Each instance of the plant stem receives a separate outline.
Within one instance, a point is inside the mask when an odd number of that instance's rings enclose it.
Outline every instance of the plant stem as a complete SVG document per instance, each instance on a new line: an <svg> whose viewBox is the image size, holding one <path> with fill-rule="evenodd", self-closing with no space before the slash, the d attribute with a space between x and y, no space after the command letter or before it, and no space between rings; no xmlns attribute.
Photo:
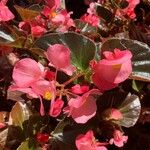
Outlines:
<svg viewBox="0 0 150 150"><path fill-rule="evenodd" d="M62 84L63 87L67 86L69 84L78 78L84 75L84 73L80 73L78 74L67 81Z"/></svg>

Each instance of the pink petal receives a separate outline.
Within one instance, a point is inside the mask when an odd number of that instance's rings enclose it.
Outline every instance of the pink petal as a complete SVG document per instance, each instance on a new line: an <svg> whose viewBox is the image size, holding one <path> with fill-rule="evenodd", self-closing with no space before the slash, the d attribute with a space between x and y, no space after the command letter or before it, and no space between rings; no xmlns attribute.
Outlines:
<svg viewBox="0 0 150 150"><path fill-rule="evenodd" d="M111 110L110 119L112 119L119 120L123 118L123 117L122 113L117 109L113 108Z"/></svg>
<svg viewBox="0 0 150 150"><path fill-rule="evenodd" d="M31 32L34 37L39 37L43 35L46 31L47 30L43 27L36 25L38 26L35 26L31 27Z"/></svg>
<svg viewBox="0 0 150 150"><path fill-rule="evenodd" d="M8 21L13 19L14 17L14 16L8 8L7 6L3 5L3 3L1 3L0 6L0 21Z"/></svg>
<svg viewBox="0 0 150 150"><path fill-rule="evenodd" d="M50 82L46 80L42 79L44 80L40 80L36 82L32 85L31 84L32 89L36 94L41 96L44 97L46 93L46 92L50 92L51 96L52 95L51 99L54 99L55 95L55 91L56 92L54 87L52 83L53 82Z"/></svg>
<svg viewBox="0 0 150 150"><path fill-rule="evenodd" d="M116 84L106 81L104 77L103 78L102 74L100 74L96 72L96 73L93 74L92 79L95 85L102 91L109 90L114 88L118 86L118 84Z"/></svg>
<svg viewBox="0 0 150 150"><path fill-rule="evenodd" d="M39 95L40 103L40 112L41 116L44 116L45 114L43 102L41 97Z"/></svg>
<svg viewBox="0 0 150 150"><path fill-rule="evenodd" d="M68 74L68 75L72 75L75 70L73 66L71 65L70 54L71 53L69 49L63 45L61 44L55 44L51 46L50 46L45 54L47 58L50 62L50 64L52 64L56 69L61 70Z"/></svg>
<svg viewBox="0 0 150 150"><path fill-rule="evenodd" d="M31 85L33 83L41 78L43 73L42 72L39 67L37 62L36 61L29 58L25 58L17 62L13 70L13 79L17 86L20 87L27 87Z"/></svg>
<svg viewBox="0 0 150 150"><path fill-rule="evenodd" d="M6 128L6 124L4 123L0 123L0 129L4 128L5 126Z"/></svg>
<svg viewBox="0 0 150 150"><path fill-rule="evenodd" d="M115 87L120 83L127 79L131 73L132 72L132 68L131 59L132 55L130 51L128 50L126 50L122 51L118 49L114 49L114 53L110 52L104 52L104 57L105 55L106 59L103 59L98 62L93 69L94 69L94 73L92 77L94 84L100 88L102 90L109 90Z"/></svg>
<svg viewBox="0 0 150 150"><path fill-rule="evenodd" d="M80 107L72 110L71 115L74 120L78 123L83 123L81 124L85 123L90 119L95 116L97 108L96 103L96 102L95 98L91 97L89 97L84 104Z"/></svg>
<svg viewBox="0 0 150 150"><path fill-rule="evenodd" d="M79 84L77 84L71 88L71 92L75 93L76 94L82 94L89 91L89 86L83 85L84 86L80 86Z"/></svg>
<svg viewBox="0 0 150 150"><path fill-rule="evenodd" d="M55 7L53 8L59 8L61 4L61 0L44 0L47 5L51 8Z"/></svg>
<svg viewBox="0 0 150 150"><path fill-rule="evenodd" d="M8 90L13 91L18 91L23 92L29 95L34 98L38 98L38 95L31 89L33 88L27 88L19 87L15 85L11 85Z"/></svg>
<svg viewBox="0 0 150 150"><path fill-rule="evenodd" d="M55 117L57 117L61 112L62 108L64 105L64 101L63 100L58 98L58 99L55 100L52 104L50 110L50 114L49 112L50 116Z"/></svg>

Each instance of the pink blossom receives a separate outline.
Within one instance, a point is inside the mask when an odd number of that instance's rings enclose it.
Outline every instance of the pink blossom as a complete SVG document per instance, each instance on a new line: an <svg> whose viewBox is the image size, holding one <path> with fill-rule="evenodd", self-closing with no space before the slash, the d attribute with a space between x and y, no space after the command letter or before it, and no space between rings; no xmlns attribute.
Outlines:
<svg viewBox="0 0 150 150"><path fill-rule="evenodd" d="M104 146L105 144L98 142L96 140L94 136L94 134L92 130L90 130L85 134L81 134L77 136L75 143L78 150L106 150L108 149Z"/></svg>
<svg viewBox="0 0 150 150"><path fill-rule="evenodd" d="M1 122L0 123L0 129L2 129L6 127L6 124Z"/></svg>
<svg viewBox="0 0 150 150"><path fill-rule="evenodd" d="M134 10L136 6L136 5L140 3L140 0L127 0L128 4L128 6L126 8L122 9L118 9L116 13L116 15L120 16L125 15L129 16L132 20L133 19L136 17L135 11L134 13Z"/></svg>
<svg viewBox="0 0 150 150"><path fill-rule="evenodd" d="M80 86L79 84L74 85L76 86L71 87L71 92L77 94L81 94L85 93L89 91L89 86L85 85Z"/></svg>
<svg viewBox="0 0 150 150"><path fill-rule="evenodd" d="M9 90L13 91L17 90L28 94L34 98L40 98L41 105L40 107L40 111L41 115L44 115L44 109L41 97L42 97L45 99L50 100L55 98L55 88L53 83L48 81L44 79L45 73L44 67L39 63L36 62L36 61L29 58L25 58L17 62L13 70L13 79L14 83L9 88Z"/></svg>
<svg viewBox="0 0 150 150"><path fill-rule="evenodd" d="M39 37L45 33L46 31L47 30L43 27L38 25L31 27L31 34L35 37Z"/></svg>
<svg viewBox="0 0 150 150"><path fill-rule="evenodd" d="M98 89L93 89L91 90L90 91L86 93L81 96L79 96L75 98L71 98L68 103L68 108L67 106L64 110L67 114L68 112L68 116L71 116L77 123L81 123L83 124L85 123L90 119L95 116L97 108L96 103L96 98L91 94L100 94Z"/></svg>
<svg viewBox="0 0 150 150"><path fill-rule="evenodd" d="M93 2L89 4L91 5L88 6L91 6L87 9L87 13L92 14L90 15L95 14L96 14L95 3Z"/></svg>
<svg viewBox="0 0 150 150"><path fill-rule="evenodd" d="M99 25L100 19L97 15L91 14L84 14L80 19L85 22L90 24L90 25L98 27Z"/></svg>
<svg viewBox="0 0 150 150"><path fill-rule="evenodd" d="M14 17L14 16L7 6L4 4L8 1L4 1L0 2L0 21L8 21L13 19Z"/></svg>
<svg viewBox="0 0 150 150"><path fill-rule="evenodd" d="M62 10L61 12L60 10L60 13L56 15L56 16L52 18L52 22L57 25L58 25L58 27L57 31L60 32L64 32L68 31L68 28L72 26L75 26L73 19L71 19L70 15L73 13L71 12L68 13L66 10Z"/></svg>
<svg viewBox="0 0 150 150"><path fill-rule="evenodd" d="M49 111L50 116L55 117L57 117L61 112L62 108L64 105L64 101L62 99L58 98L54 101L51 101L51 105L50 112Z"/></svg>
<svg viewBox="0 0 150 150"><path fill-rule="evenodd" d="M75 70L75 68L71 65L70 54L71 53L69 49L70 48L68 48L61 44L53 44L55 45L49 46L48 50L47 48L47 52L45 52L45 54L47 58L50 62L49 66L50 65L53 66L57 69L62 71L69 75L72 75Z"/></svg>
<svg viewBox="0 0 150 150"><path fill-rule="evenodd" d="M122 132L119 130L115 130L113 136L115 136L111 139L110 139L109 143L112 144L114 143L117 147L123 147L124 143L126 143L128 139L128 136L124 136Z"/></svg>
<svg viewBox="0 0 150 150"><path fill-rule="evenodd" d="M105 120L116 120L117 121L123 119L123 115L119 110L119 109L114 108L110 108L104 111L104 116Z"/></svg>
<svg viewBox="0 0 150 150"><path fill-rule="evenodd" d="M16 85L11 85L9 89L9 90L14 91L20 91L25 93L29 95L34 98L39 98L40 100L41 105L40 106L40 113L43 117L44 113L45 115L44 108L42 100L42 96L45 100L54 100L55 98L55 88L53 83L43 79L36 81L27 87L19 87Z"/></svg>
<svg viewBox="0 0 150 150"><path fill-rule="evenodd" d="M123 9L123 13L124 12L132 19L134 19L136 16L134 12L134 7L135 9L136 5L140 3L140 0L127 0L129 4L127 8Z"/></svg>
<svg viewBox="0 0 150 150"><path fill-rule="evenodd" d="M61 4L61 0L44 0L47 6L49 6L51 8L60 8Z"/></svg>
<svg viewBox="0 0 150 150"><path fill-rule="evenodd" d="M28 87L34 83L34 82L39 80L39 79L43 78L44 74L45 74L44 69L44 68L41 64L36 62L35 60L29 58L25 58L17 62L13 70L13 74L12 76L15 83L18 87Z"/></svg>
<svg viewBox="0 0 150 150"><path fill-rule="evenodd" d="M43 15L48 18L51 19L55 17L57 15L56 10L55 8L51 8L47 6L45 6L42 12Z"/></svg>
<svg viewBox="0 0 150 150"><path fill-rule="evenodd" d="M50 82L46 80L42 79L43 80L39 80L35 82L33 82L35 83L31 85L32 91L38 95L38 96L42 96L44 99L49 100L54 100L55 98L55 87L53 82Z"/></svg>
<svg viewBox="0 0 150 150"><path fill-rule="evenodd" d="M123 115L122 114L118 109L112 108L111 111L109 118L110 119L118 120L123 119Z"/></svg>
<svg viewBox="0 0 150 150"><path fill-rule="evenodd" d="M69 13L65 10L64 9L57 11L57 9L53 8L52 8L45 6L42 12L42 14L48 18L52 23L54 26L57 26L57 31L60 32L64 32L68 31L68 28L72 26L75 26L73 19L70 18L72 17L70 17L72 13L73 12L69 12Z"/></svg>
<svg viewBox="0 0 150 150"><path fill-rule="evenodd" d="M114 49L114 53L112 52L106 51L103 53L105 57L106 58L101 60L96 64L95 64L93 68L94 74L92 75L92 79L95 85L99 87L102 91L107 90L109 90L116 87L120 83L124 81L128 78L132 71L132 67L131 60L132 55L130 51L128 50L126 50L122 51L118 49Z"/></svg>
<svg viewBox="0 0 150 150"><path fill-rule="evenodd" d="M55 79L55 74L56 76L55 72L48 70L46 72L45 78L51 81Z"/></svg>

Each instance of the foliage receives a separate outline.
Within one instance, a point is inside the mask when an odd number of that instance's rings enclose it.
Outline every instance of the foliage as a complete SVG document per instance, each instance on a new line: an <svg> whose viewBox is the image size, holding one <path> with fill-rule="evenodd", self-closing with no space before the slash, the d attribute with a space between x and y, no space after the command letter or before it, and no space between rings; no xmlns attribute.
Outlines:
<svg viewBox="0 0 150 150"><path fill-rule="evenodd" d="M139 140L144 137L145 142L150 140L149 136L144 136L148 134L142 132L148 129L141 130L150 122L150 105L149 101L150 89L150 62L149 31L149 11L150 5L148 1L133 0L103 1L93 0L75 1L76 6L83 11L76 13L76 9L73 13L69 10L74 8L74 1L64 0L32 0L18 1L4 0L0 2L0 106L0 149L9 150L77 150L90 149L94 150L119 149L116 147L123 147L120 149L141 149L134 147L133 142ZM149 150L150 148L145 145L145 150ZM134 139L137 135L140 139ZM78 16L77 18L72 18L72 16ZM79 16L80 12L83 16Z"/></svg>

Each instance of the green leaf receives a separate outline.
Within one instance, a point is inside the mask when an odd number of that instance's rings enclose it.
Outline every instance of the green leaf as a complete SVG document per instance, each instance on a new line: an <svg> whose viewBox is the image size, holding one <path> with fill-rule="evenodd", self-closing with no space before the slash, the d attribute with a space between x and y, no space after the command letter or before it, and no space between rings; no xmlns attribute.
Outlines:
<svg viewBox="0 0 150 150"><path fill-rule="evenodd" d="M28 141L25 141L21 143L21 145L16 149L19 150L31 150L28 145Z"/></svg>
<svg viewBox="0 0 150 150"><path fill-rule="evenodd" d="M95 55L96 47L94 42L88 38L80 34L74 33L75 32L71 32L69 33L54 33L46 35L40 38L35 42L34 46L36 46L42 49L47 50L47 47L48 49L49 45L58 44L63 44L70 48L71 52L71 58L73 65L77 67L79 70L86 71L84 70L88 69L90 60L92 60L93 59Z"/></svg>
<svg viewBox="0 0 150 150"><path fill-rule="evenodd" d="M102 44L101 48L101 52L106 51L112 51L116 48L122 49L123 50L127 49L131 51L133 55L132 62L133 67L133 71L131 77L129 78L136 80L146 81L150 82L150 48L147 44L134 40L127 39L115 38L111 38Z"/></svg>
<svg viewBox="0 0 150 150"><path fill-rule="evenodd" d="M145 84L143 82L134 80L132 82L132 87L135 91L139 92L144 86Z"/></svg>
<svg viewBox="0 0 150 150"><path fill-rule="evenodd" d="M109 112L111 109L112 108L118 109L122 114L123 115L123 119L119 120L113 120L113 122L121 126L128 127L134 126L138 119L140 115L141 110L141 106L140 101L138 96L129 94L125 92L120 90L121 91L115 90L111 90L106 92L97 99L97 115L100 120L108 120L110 114L109 113Z"/></svg>
<svg viewBox="0 0 150 150"><path fill-rule="evenodd" d="M82 21L83 20L77 19L75 20L74 20L76 28L80 30L80 32L85 33L97 33L97 28L93 26L91 26L91 25L87 23Z"/></svg>
<svg viewBox="0 0 150 150"><path fill-rule="evenodd" d="M21 143L21 145L16 149L19 150L35 150L35 147L31 146L30 146L28 138L27 140ZM36 146L36 150L41 150L41 148L37 147Z"/></svg>
<svg viewBox="0 0 150 150"><path fill-rule="evenodd" d="M9 47L22 48L24 46L26 39L20 31L18 31L18 29L12 27L5 24L1 24L0 27L0 46L5 46Z"/></svg>
<svg viewBox="0 0 150 150"><path fill-rule="evenodd" d="M62 142L69 145L74 145L75 143L74 144L75 139L78 135L86 132L91 129L95 130L97 125L97 120L94 118L90 120L85 124L78 124L74 122L71 118L66 118L64 119L58 123L58 124L54 130L51 134L53 135L53 137Z"/></svg>
<svg viewBox="0 0 150 150"><path fill-rule="evenodd" d="M107 23L111 22L113 18L113 16L114 16L110 10L101 5L97 3L96 4L96 11L97 15L104 19Z"/></svg>
<svg viewBox="0 0 150 150"><path fill-rule="evenodd" d="M16 103L13 107L10 113L10 116L9 121L11 125L18 126L22 128L24 127L22 125L24 121L29 119L29 117L31 114L30 110L29 109L26 104L24 104L20 102L16 102Z"/></svg>
<svg viewBox="0 0 150 150"><path fill-rule="evenodd" d="M128 95L124 101L119 108L120 112L123 114L123 118L120 122L119 124L122 126L129 128L130 127L134 126L138 119L140 115L141 110L141 106L140 101L138 96L129 94Z"/></svg>

